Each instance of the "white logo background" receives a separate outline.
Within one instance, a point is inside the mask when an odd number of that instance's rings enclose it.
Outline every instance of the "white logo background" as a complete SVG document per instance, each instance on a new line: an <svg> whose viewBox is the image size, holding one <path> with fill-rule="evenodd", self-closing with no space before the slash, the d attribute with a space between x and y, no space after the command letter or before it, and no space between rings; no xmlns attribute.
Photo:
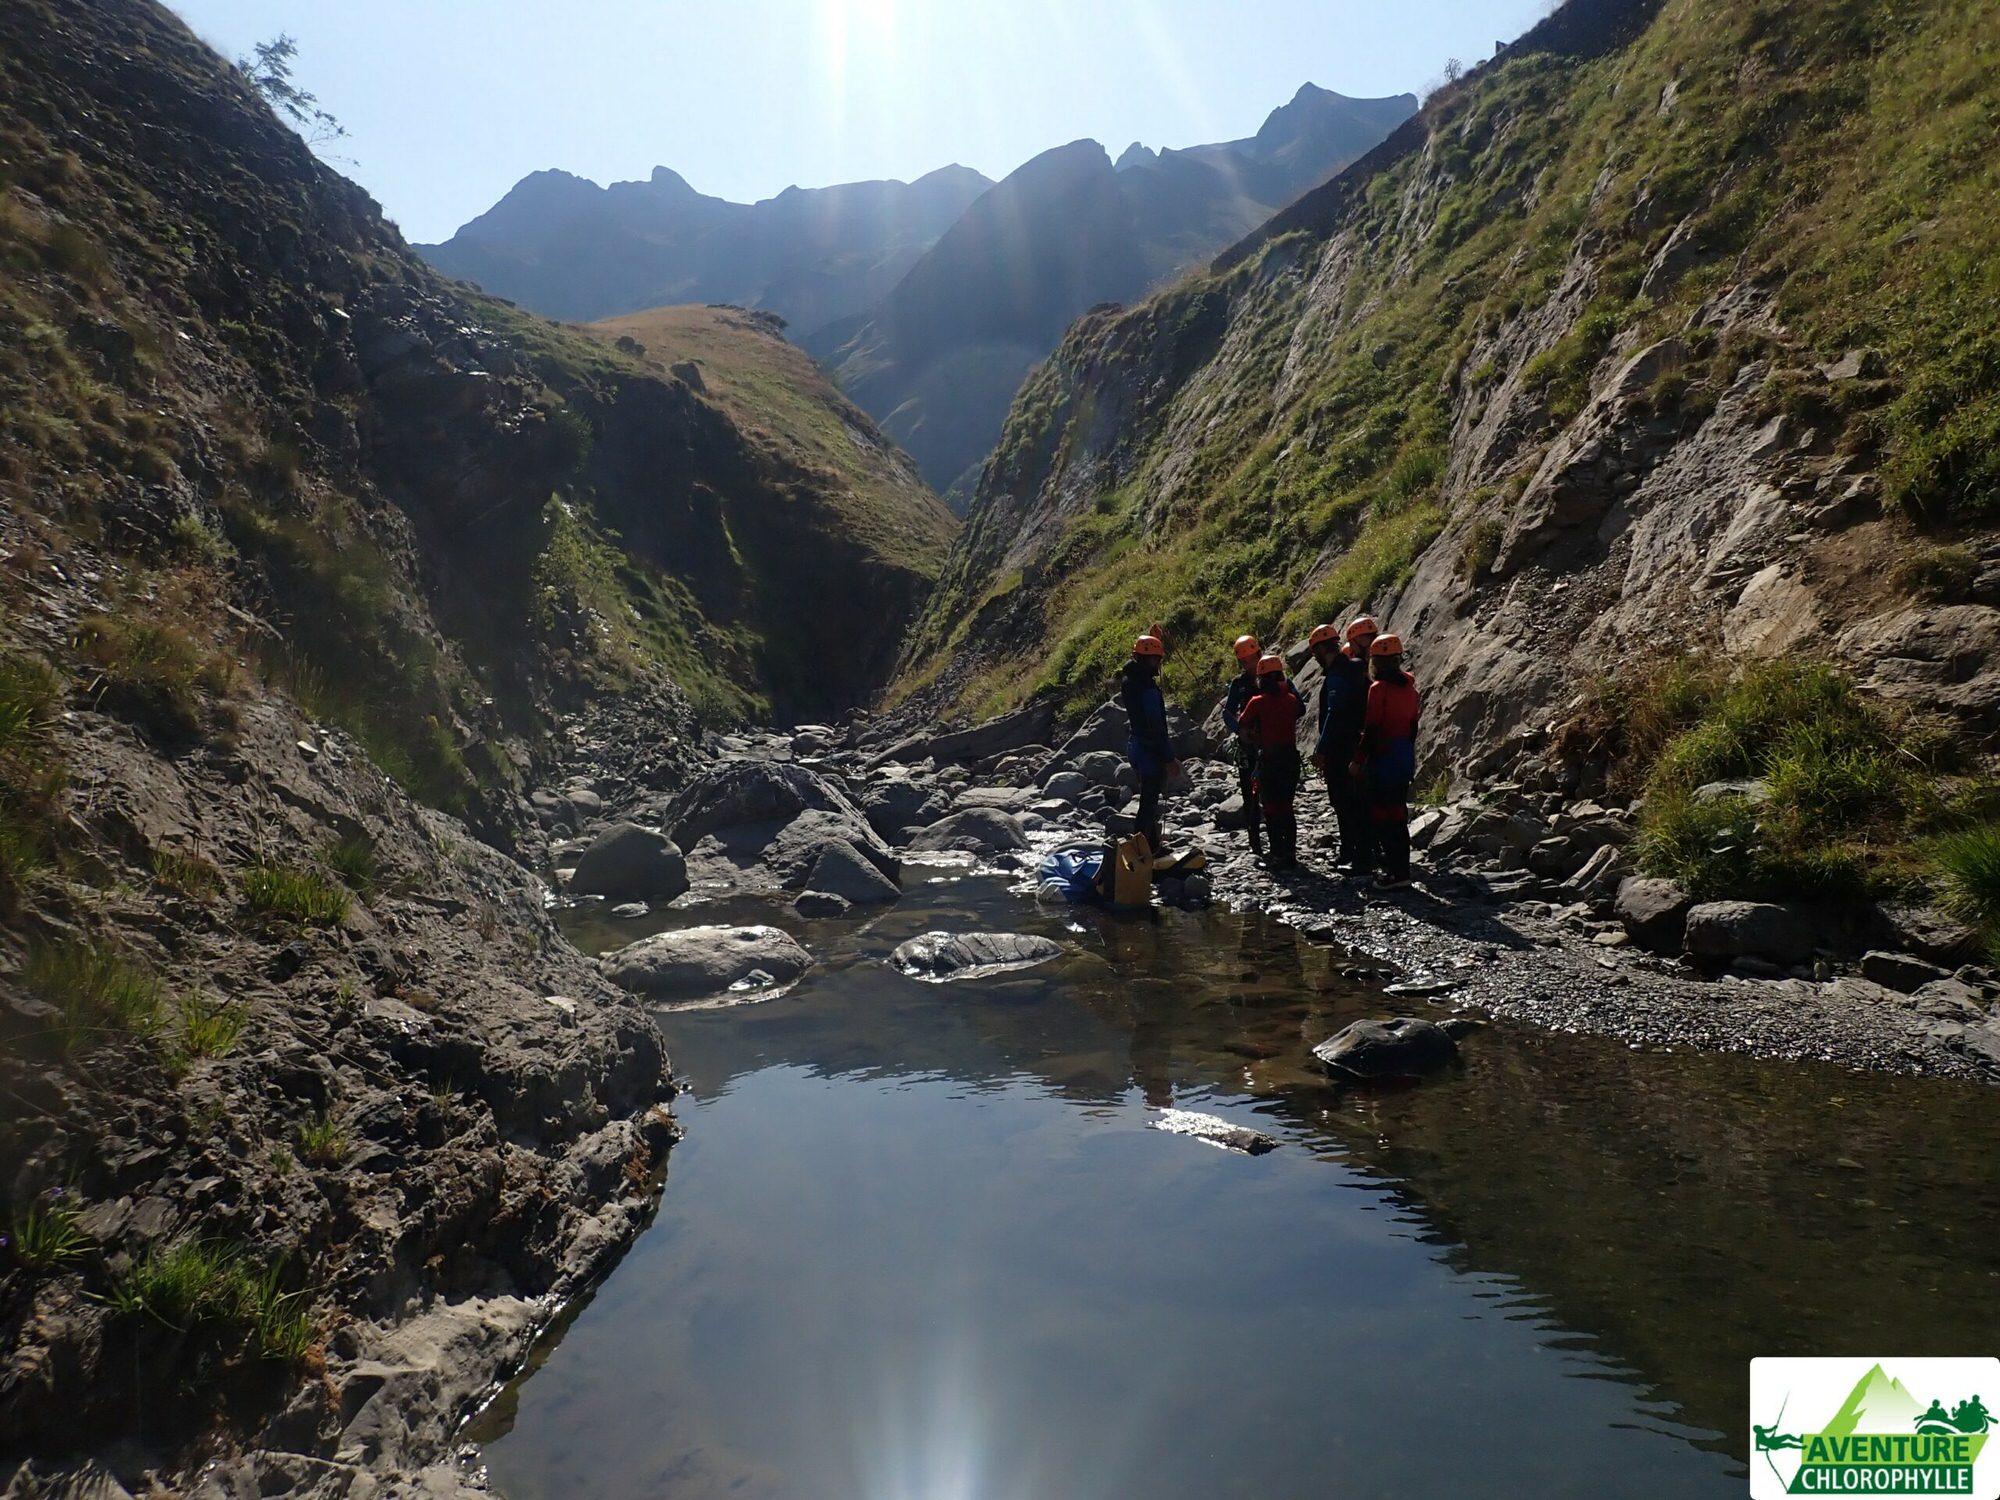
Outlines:
<svg viewBox="0 0 2000 1500"><path fill-rule="evenodd" d="M1995 1415L1995 1425L1975 1464L1970 1500L1996 1500L2000 1495L2000 1358L1883 1357L1821 1358L1768 1357L1751 1360L1749 1424L1797 1435L1820 1432L1878 1364L1886 1378L1881 1394L1883 1417L1869 1422L1865 1409L1856 1431L1910 1432L1911 1421L1901 1395L1913 1399L1919 1412L1936 1399L1948 1409L1976 1394ZM1801 1460L1798 1451L1758 1452L1754 1431L1750 1432L1750 1494L1758 1500L1780 1500ZM1901 1394L1888 1387L1890 1381L1901 1385Z"/></svg>

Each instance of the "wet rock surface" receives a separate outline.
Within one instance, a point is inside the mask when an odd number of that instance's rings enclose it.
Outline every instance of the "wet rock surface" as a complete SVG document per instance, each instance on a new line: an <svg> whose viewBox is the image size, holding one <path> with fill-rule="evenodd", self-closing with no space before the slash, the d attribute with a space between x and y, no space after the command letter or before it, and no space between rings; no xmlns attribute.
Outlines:
<svg viewBox="0 0 2000 1500"><path fill-rule="evenodd" d="M933 931L899 945L889 959L892 966L913 977L934 981L963 979L1029 967L1061 956L1061 946L1041 936L1005 933L949 933Z"/></svg>
<svg viewBox="0 0 2000 1500"><path fill-rule="evenodd" d="M1333 1072L1360 1080L1410 1076L1445 1066L1455 1058L1458 1049L1451 1028L1425 1019L1399 1016L1390 1020L1366 1019L1356 1021L1312 1049L1315 1057Z"/></svg>
<svg viewBox="0 0 2000 1500"><path fill-rule="evenodd" d="M621 988L654 1000L684 1001L716 998L733 992L748 999L793 981L811 965L811 957L793 938L776 927L755 925L694 927L655 934L605 956L602 962L606 976Z"/></svg>

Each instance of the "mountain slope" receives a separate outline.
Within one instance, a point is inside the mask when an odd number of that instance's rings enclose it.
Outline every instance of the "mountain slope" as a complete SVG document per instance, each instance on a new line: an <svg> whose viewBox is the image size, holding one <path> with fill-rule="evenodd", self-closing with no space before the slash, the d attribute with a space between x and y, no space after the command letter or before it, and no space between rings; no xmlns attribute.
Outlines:
<svg viewBox="0 0 2000 1500"><path fill-rule="evenodd" d="M946 576L907 653L903 691L987 709L1045 691L1077 703L1101 693L1139 623L1163 619L1178 646L1168 676L1176 692L1203 700L1218 687L1239 629L1296 640L1308 625L1370 607L1411 639L1428 700L1424 775L1506 766L1608 670L1691 645L1737 658L1834 648L1875 691L1984 737L1999 723L1991 522L2000 429L2000 249L1991 215L1996 6L1927 0L1792 7L1766 0L1573 0L1326 186L1306 195L1199 276L1134 309L1086 315L1021 392Z"/></svg>
<svg viewBox="0 0 2000 1500"><path fill-rule="evenodd" d="M605 188L560 170L533 173L443 244L414 247L437 268L550 317L588 321L670 303L737 303L774 312L806 331L858 315L876 303L990 182L967 167L947 166L907 184L883 180L816 189L791 188L771 199L746 206L698 193L675 172L658 166L648 181L614 183Z"/></svg>
<svg viewBox="0 0 2000 1500"><path fill-rule="evenodd" d="M1114 164L1099 143L1079 140L1030 160L975 203L908 272L866 322L836 342L825 333L804 338L808 349L830 362L843 386L915 459L933 486L963 505L1021 379L1079 313L1099 302L1130 300L1237 238L1289 200L1374 145L1415 108L1414 98L1353 100L1307 85L1247 140L1155 153L1135 144Z"/></svg>

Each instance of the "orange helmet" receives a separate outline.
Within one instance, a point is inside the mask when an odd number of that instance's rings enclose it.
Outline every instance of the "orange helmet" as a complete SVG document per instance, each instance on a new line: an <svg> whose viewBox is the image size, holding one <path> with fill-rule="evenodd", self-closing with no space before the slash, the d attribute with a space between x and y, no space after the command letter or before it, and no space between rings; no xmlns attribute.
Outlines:
<svg viewBox="0 0 2000 1500"><path fill-rule="evenodd" d="M1261 676L1273 673L1281 673L1285 670L1282 658L1275 654L1264 654L1257 663L1257 674Z"/></svg>
<svg viewBox="0 0 2000 1500"><path fill-rule="evenodd" d="M1164 657L1165 651L1164 643L1157 635L1143 634L1137 637L1133 649L1133 655L1143 657Z"/></svg>
<svg viewBox="0 0 2000 1500"><path fill-rule="evenodd" d="M1403 643L1399 635L1391 633L1378 635L1369 647L1369 656L1374 657L1387 657L1403 655Z"/></svg>
<svg viewBox="0 0 2000 1500"><path fill-rule="evenodd" d="M1351 644L1365 636L1372 637L1379 634L1379 625L1372 616L1364 615L1357 617L1347 625L1344 636L1345 641Z"/></svg>
<svg viewBox="0 0 2000 1500"><path fill-rule="evenodd" d="M1338 627L1329 623L1319 625L1313 628L1308 638L1309 647L1316 647L1324 643L1337 640L1340 633Z"/></svg>
<svg viewBox="0 0 2000 1500"><path fill-rule="evenodd" d="M1237 638L1234 644L1234 653L1239 662L1247 663L1261 654L1261 646L1256 637L1246 634Z"/></svg>

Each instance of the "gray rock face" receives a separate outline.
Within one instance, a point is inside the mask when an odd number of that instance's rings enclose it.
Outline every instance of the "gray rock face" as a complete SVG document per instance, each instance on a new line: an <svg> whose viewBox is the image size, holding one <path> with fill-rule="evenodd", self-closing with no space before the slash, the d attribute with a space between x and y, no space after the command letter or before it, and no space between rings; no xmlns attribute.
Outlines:
<svg viewBox="0 0 2000 1500"><path fill-rule="evenodd" d="M1818 944L1817 927L1809 910L1799 906L1737 901L1699 903L1687 910L1684 939L1685 951L1697 957L1723 959L1755 957L1783 964L1796 964L1810 958Z"/></svg>
<svg viewBox="0 0 2000 1500"><path fill-rule="evenodd" d="M601 963L608 978L627 991L660 1000L692 1000L722 995L760 971L772 986L788 983L810 968L811 958L795 940L777 928L766 926L708 926L658 934L636 942L605 956Z"/></svg>
<svg viewBox="0 0 2000 1500"><path fill-rule="evenodd" d="M1859 965L1863 977L1879 985L1904 993L1914 993L1929 983L1949 977L1945 969L1911 955L1872 950L1863 955Z"/></svg>
<svg viewBox="0 0 2000 1500"><path fill-rule="evenodd" d="M896 900L901 894L899 886L879 869L877 865L844 840L835 840L824 844L806 880L808 892L837 896L851 905L879 904Z"/></svg>
<svg viewBox="0 0 2000 1500"><path fill-rule="evenodd" d="M1672 955L1681 951L1687 914L1693 905L1692 898L1671 881L1634 876L1622 881L1617 889L1614 908L1616 915L1635 944L1657 954Z"/></svg>
<svg viewBox="0 0 2000 1500"><path fill-rule="evenodd" d="M894 853L862 819L847 813L811 808L800 813L768 839L760 857L763 865L784 889L797 890L807 885L812 872L829 849L845 848L871 863L892 885L900 878L900 865Z"/></svg>
<svg viewBox="0 0 2000 1500"><path fill-rule="evenodd" d="M1313 1055L1329 1069L1355 1078L1377 1078L1412 1075L1444 1066L1456 1056L1457 1044L1445 1026L1421 1018L1403 1017L1386 1020L1367 1019L1356 1021L1313 1049Z"/></svg>
<svg viewBox="0 0 2000 1500"><path fill-rule="evenodd" d="M816 772L794 764L752 760L727 761L693 782L674 799L664 820L672 838L683 848L690 848L704 835L743 824L786 821L809 809L839 813L859 822L866 820L844 792Z"/></svg>
<svg viewBox="0 0 2000 1500"><path fill-rule="evenodd" d="M682 850L664 835L628 822L613 825L598 836L579 858L570 882L572 891L615 898L651 898L668 901L690 889Z"/></svg>
<svg viewBox="0 0 2000 1500"><path fill-rule="evenodd" d="M1049 939L1032 935L1014 934L930 932L902 943L891 955L890 964L909 976L935 983L1034 966L1061 955L1061 946Z"/></svg>
<svg viewBox="0 0 2000 1500"><path fill-rule="evenodd" d="M986 808L1016 814L1026 811L1031 804L1039 799L1039 793L1031 788L991 787L973 787L959 794L953 805L955 810Z"/></svg>
<svg viewBox="0 0 2000 1500"><path fill-rule="evenodd" d="M893 780L882 783L869 793L864 804L867 821L876 832L886 838L892 837L898 830L911 826L924 826L943 816L951 806L944 794L934 788L914 782Z"/></svg>
<svg viewBox="0 0 2000 1500"><path fill-rule="evenodd" d="M1019 820L1010 814L992 809L973 808L954 813L928 826L907 843L911 851L934 852L958 851L979 854L990 854L1027 849L1028 841Z"/></svg>
<svg viewBox="0 0 2000 1500"><path fill-rule="evenodd" d="M1042 791L1046 798L1059 800L1065 803L1074 803L1089 790L1091 783L1088 778L1074 771L1060 771L1049 776L1043 786Z"/></svg>

